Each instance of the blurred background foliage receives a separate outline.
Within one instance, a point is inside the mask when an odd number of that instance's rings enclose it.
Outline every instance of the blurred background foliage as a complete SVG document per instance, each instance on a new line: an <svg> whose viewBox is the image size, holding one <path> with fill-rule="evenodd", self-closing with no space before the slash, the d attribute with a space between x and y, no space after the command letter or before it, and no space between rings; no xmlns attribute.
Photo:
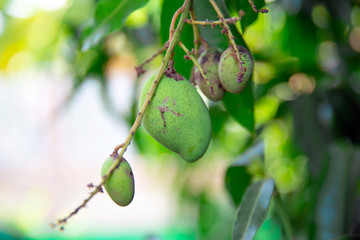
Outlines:
<svg viewBox="0 0 360 240"><path fill-rule="evenodd" d="M135 141L132 145L146 160L146 164L168 171L174 195L177 200L177 225L171 226L166 230L146 239L231 239L235 210L241 201L245 191L252 182L270 177L274 179L277 191L281 194L296 239L334 239L343 235L353 236L360 235L360 8L358 0L318 0L286 0L254 1L259 9L264 6L269 10L269 14L255 14L246 0L224 0L218 2L227 16L235 16L241 8L246 14L243 20L232 27L237 43L248 47L256 60L252 83L239 95L227 94L224 100L218 103L207 101L212 121L212 140L205 157L193 164L186 163L154 140L141 127L135 135ZM140 78L136 78L134 67L147 59L168 40L169 26L173 13L184 3L180 0L97 1L89 0L60 0L56 1L28 0L2 0L0 4L0 69L3 81L18 73L46 69L62 72L71 77L71 86L65 95L65 102L57 109L59 113L70 104L83 85L89 80L97 80L101 88L103 103L109 114L119 119L125 119L130 127L137 115L137 100L143 79L159 68L161 57L157 57L146 67L147 73ZM132 90L129 111L120 113L109 93L110 81L117 81L112 76L119 68L132 76ZM284 239L282 222L272 200L267 217L254 239ZM224 50L228 45L226 37L220 33L220 28L200 27L200 33L209 44ZM206 0L197 0L194 4L194 10L199 20L216 19L216 14ZM175 50L175 69L189 80L192 63L184 59L182 51L178 46ZM190 50L193 46L193 33L190 25L185 26L181 40ZM134 234L123 239L144 239ZM4 232L3 236L9 239L17 235Z"/></svg>

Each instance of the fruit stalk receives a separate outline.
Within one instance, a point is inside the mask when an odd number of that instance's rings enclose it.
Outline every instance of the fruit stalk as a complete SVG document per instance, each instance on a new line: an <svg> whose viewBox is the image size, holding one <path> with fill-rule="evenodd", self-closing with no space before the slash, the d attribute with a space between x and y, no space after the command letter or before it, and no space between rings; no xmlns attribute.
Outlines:
<svg viewBox="0 0 360 240"><path fill-rule="evenodd" d="M197 58L199 57L200 35L198 27L194 24L191 26L193 27L194 41L195 55L194 53L196 59ZM196 17L195 13L193 9L191 9L190 12L190 21L196 21ZM189 19L185 19L185 21L187 20Z"/></svg>
<svg viewBox="0 0 360 240"><path fill-rule="evenodd" d="M231 31L229 26L225 20L225 18L221 11L217 5L214 0L209 0L209 1L218 15L220 20L221 21L224 28L225 32L229 39L230 43L232 46L235 52L235 60L238 62L240 70L240 74L243 74L243 69L242 64L240 60L241 59L240 54L240 53L235 42L234 37Z"/></svg>
<svg viewBox="0 0 360 240"><path fill-rule="evenodd" d="M248 0L248 1L252 8L255 13L260 13L258 12L264 13L268 13L268 10L265 8L258 10L253 1L252 0Z"/></svg>
<svg viewBox="0 0 360 240"><path fill-rule="evenodd" d="M208 20L202 21L190 19L185 19L186 23L194 25L201 25L203 26L208 25L215 26L223 23L223 21L219 20ZM237 22L238 21L240 21L244 13L245 12L241 11L239 17L235 17L224 19L225 22L231 24L233 24Z"/></svg>
<svg viewBox="0 0 360 240"><path fill-rule="evenodd" d="M154 95L159 82L161 78L164 73L167 66L172 55L172 53L177 43L179 42L181 33L184 26L186 17L188 16L191 3L191 0L185 0L183 6L183 10L181 15L180 20L172 38L173 39L169 39L170 43L165 55L163 59L159 70L149 91L146 99L143 105L138 113L135 121L130 130L129 134L123 144L120 152L115 160L113 164L105 175L103 175L101 181L97 186L83 202L80 206L79 206L66 217L62 219L58 220L56 224L50 224L53 228L64 225L68 219L77 214L80 209L86 206L86 205L98 192L102 192L102 186L111 175L114 171L119 165L123 155L130 143L141 123L142 118Z"/></svg>
<svg viewBox="0 0 360 240"><path fill-rule="evenodd" d="M149 63L159 55L167 49L166 44L165 42L164 46L163 46L155 53L149 58L144 62L143 63L136 67L135 68L135 69L137 73L137 77L140 77L145 71L143 67L148 63Z"/></svg>
<svg viewBox="0 0 360 240"><path fill-rule="evenodd" d="M193 62L195 66L196 66L206 82L207 82L210 88L211 88L210 82L208 81L207 77L199 63L196 59L181 41L179 41L179 45L185 52L190 58Z"/></svg>

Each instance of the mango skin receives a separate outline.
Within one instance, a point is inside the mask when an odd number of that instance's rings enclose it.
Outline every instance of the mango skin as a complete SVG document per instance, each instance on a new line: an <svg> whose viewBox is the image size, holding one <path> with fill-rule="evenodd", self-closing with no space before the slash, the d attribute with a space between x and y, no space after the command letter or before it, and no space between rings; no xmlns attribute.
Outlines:
<svg viewBox="0 0 360 240"><path fill-rule="evenodd" d="M239 75L240 71L239 64L235 59L235 52L231 45L222 53L219 64L219 69L218 67L220 81L222 85L225 90L231 93L240 93L246 86L252 74L254 65L252 56L250 52L245 48L241 46L237 46L240 53L240 60L243 64L242 63L243 71L243 76Z"/></svg>
<svg viewBox="0 0 360 240"><path fill-rule="evenodd" d="M198 68L195 68L195 79L196 83L207 98L213 101L218 101L222 99L225 93L225 91L220 82L219 78L218 69L219 61L221 56L221 52L215 48L208 48L203 51L198 60L198 61L204 72L207 78L208 82L204 80L204 79ZM209 85L210 82L210 87Z"/></svg>
<svg viewBox="0 0 360 240"><path fill-rule="evenodd" d="M192 162L200 158L205 153L211 138L211 122L208 110L201 97L193 86L186 80L176 80L164 76L160 81L154 96L143 117L142 123L148 133L160 143L172 151L178 153L185 161ZM139 103L139 109L143 104L156 75L147 80L142 90Z"/></svg>
<svg viewBox="0 0 360 240"><path fill-rule="evenodd" d="M105 182L104 186L111 199L119 206L127 206L132 202L134 195L135 188L134 183L134 178L132 170L129 164L124 157L122 159L119 166ZM112 165L114 161L114 157L110 156L104 161L101 171L101 176L105 175Z"/></svg>

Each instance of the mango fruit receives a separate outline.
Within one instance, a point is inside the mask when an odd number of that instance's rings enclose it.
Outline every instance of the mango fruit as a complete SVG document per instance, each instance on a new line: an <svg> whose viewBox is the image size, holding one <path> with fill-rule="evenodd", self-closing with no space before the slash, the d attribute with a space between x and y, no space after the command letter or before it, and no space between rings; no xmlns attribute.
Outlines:
<svg viewBox="0 0 360 240"><path fill-rule="evenodd" d="M199 57L198 61L205 74L207 78L206 82L204 78L198 69L199 68L195 68L195 81L196 83L207 98L213 101L218 101L222 99L224 95L225 91L220 82L219 77L218 71L219 61L221 56L221 52L215 48L208 48L203 51Z"/></svg>
<svg viewBox="0 0 360 240"><path fill-rule="evenodd" d="M193 86L186 79L178 80L163 76L159 83L154 96L143 117L142 124L150 135L160 143L172 151L178 153L185 161L192 162L202 157L206 150L210 141L211 135L211 123L209 113L207 108L201 97ZM139 109L143 104L156 75L147 80L142 90L139 103Z"/></svg>
<svg viewBox="0 0 360 240"><path fill-rule="evenodd" d="M104 186L107 192L110 197L117 205L121 206L125 206L129 205L132 201L134 196L134 178L132 170L129 164L125 158L122 158L119 165L105 183ZM101 171L101 176L105 175L115 161L115 156L110 156L104 161Z"/></svg>
<svg viewBox="0 0 360 240"><path fill-rule="evenodd" d="M239 63L236 59L236 54L232 46L229 46L222 54L220 59L218 71L219 71L219 75L220 81L222 85L225 90L231 93L240 93L246 86L252 74L254 65L253 58L250 52L246 48L241 46L237 46L240 53L240 62L242 66L242 72L240 69Z"/></svg>

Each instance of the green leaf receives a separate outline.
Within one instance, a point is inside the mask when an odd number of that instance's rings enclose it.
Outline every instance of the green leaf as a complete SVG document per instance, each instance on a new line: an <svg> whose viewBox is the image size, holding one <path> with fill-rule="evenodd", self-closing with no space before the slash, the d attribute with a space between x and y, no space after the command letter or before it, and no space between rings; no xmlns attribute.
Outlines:
<svg viewBox="0 0 360 240"><path fill-rule="evenodd" d="M182 0L164 0L161 15L161 27L160 31L162 43L165 43L169 38L169 30L171 21L173 16L177 9L178 9L183 5L184 1ZM184 59L185 52L177 45L174 50L174 66L177 72L189 80L190 76L191 69L193 65L192 62ZM190 51L193 47L193 32L192 28L190 24L185 24L181 34L181 41Z"/></svg>
<svg viewBox="0 0 360 240"><path fill-rule="evenodd" d="M212 137L213 139L217 137L221 131L225 126L229 116L230 115L217 104L209 107L209 112L211 120L212 133Z"/></svg>
<svg viewBox="0 0 360 240"><path fill-rule="evenodd" d="M249 185L251 181L252 176L248 173L246 168L247 164L243 166L233 167L228 168L226 173L225 180L225 184L228 192L229 192L233 202L237 207L239 205L246 189Z"/></svg>
<svg viewBox="0 0 360 240"><path fill-rule="evenodd" d="M250 5L248 0L237 0L239 1L235 1L235 5L236 11L243 10L245 13L240 22L241 26L243 32L245 32L246 28L251 24L257 19L259 13L257 13L253 10L251 5ZM257 9L259 10L265 6L265 1L263 0L253 0L254 3Z"/></svg>
<svg viewBox="0 0 360 240"><path fill-rule="evenodd" d="M96 60L99 56L99 52L98 52L94 50L88 50L90 51L82 52L77 52L76 57L75 64L75 68L76 74L78 77L82 79L85 78L88 73L89 69L92 67Z"/></svg>
<svg viewBox="0 0 360 240"><path fill-rule="evenodd" d="M238 209L233 231L233 240L249 240L253 238L257 231L266 219L268 213L268 209L270 204L272 195L274 188L274 181L271 179L268 179L260 181L254 183L249 187L245 193L244 197L239 208Z"/></svg>
<svg viewBox="0 0 360 240"><path fill-rule="evenodd" d="M242 92L238 94L234 94L227 92L226 93L222 101L226 109L235 120L245 128L252 133L254 130L255 121L254 118L254 98L252 88L252 83L250 79L250 81L246 87Z"/></svg>
<svg viewBox="0 0 360 240"><path fill-rule="evenodd" d="M247 168L253 160L264 157L264 145L262 141L249 148L239 158L235 159L234 163L230 165L230 166L227 170L225 178L225 185L227 190L230 194L230 195L236 207L239 205L246 189L249 185L251 181L252 176L247 172Z"/></svg>
<svg viewBox="0 0 360 240"><path fill-rule="evenodd" d="M212 29L211 26L206 26L204 27L199 27L200 34L207 42L210 46L217 47L222 50L225 50L229 45L229 41L226 35L221 33L221 28L218 26ZM193 2L193 6L196 16L198 20L218 20L219 18L217 14L208 0L197 0ZM242 46L247 47L245 42L239 32L235 26L231 24L229 26L237 44ZM231 17L226 7L224 1L215 1L218 5L225 18Z"/></svg>
<svg viewBox="0 0 360 240"><path fill-rule="evenodd" d="M96 44L105 36L116 31L120 30L123 26L128 16L135 10L145 5L148 0L102 0L97 2L95 10L94 18L91 24L86 27L83 31L82 35L82 39L84 39L82 46L82 51L86 51Z"/></svg>

